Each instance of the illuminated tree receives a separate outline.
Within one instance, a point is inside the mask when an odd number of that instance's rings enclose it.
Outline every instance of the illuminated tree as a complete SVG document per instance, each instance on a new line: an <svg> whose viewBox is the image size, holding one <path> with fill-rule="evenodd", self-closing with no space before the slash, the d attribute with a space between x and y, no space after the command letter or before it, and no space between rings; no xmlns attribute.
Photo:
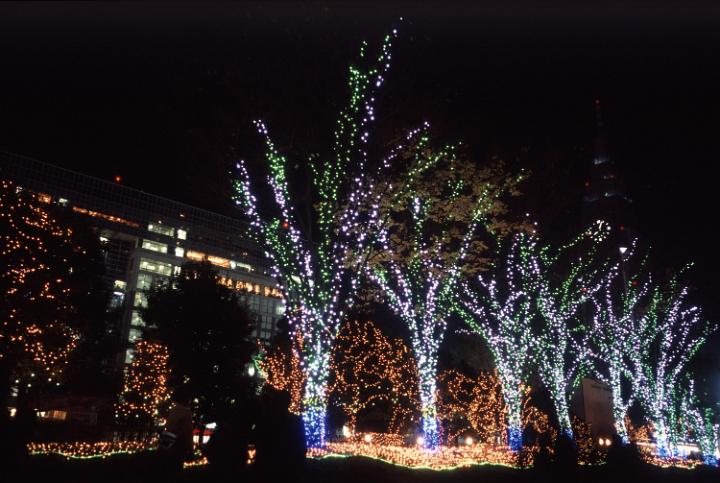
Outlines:
<svg viewBox="0 0 720 483"><path fill-rule="evenodd" d="M605 239L608 229L601 221L566 245L555 249L550 246L541 247L536 236L522 236L518 264L522 277L522 285L532 300L533 309L538 319L532 340L532 347L535 369L540 379L548 390L552 399L561 431L572 438L572 424L569 412L570 396L579 383L590 361L589 332L583 323L581 309L591 296L600 290L605 267L597 258L597 244Z"/></svg>
<svg viewBox="0 0 720 483"><path fill-rule="evenodd" d="M714 422L716 416L710 408L702 408L695 393L694 382L691 378L681 402L680 413L686 424L690 430L702 453L705 464L713 466L718 466L717 453L719 449L720 439L720 425Z"/></svg>
<svg viewBox="0 0 720 483"><path fill-rule="evenodd" d="M426 447L435 448L439 442L436 400L436 376L438 351L443 339L455 296L454 290L461 274L476 272L485 261L482 256L485 246L479 238L479 229L493 230L493 224L501 224L494 218L506 212L505 204L498 199L511 192L521 177L514 178L506 175L501 164L492 165L482 170L476 170L473 177L468 178L454 171L460 166L468 166L467 162L459 161L454 148L431 149L427 135L422 135L410 151L410 170L403 176L405 185L412 187L411 194L384 199L381 211L387 213L390 221L382 226L378 239L379 248L367 269L368 276L377 286L382 296L408 327L418 372L424 441ZM432 183L432 191L426 187Z"/></svg>
<svg viewBox="0 0 720 483"><path fill-rule="evenodd" d="M303 350L302 334L298 331L294 333L294 338L287 347L276 345L267 353L261 348L262 357L257 358L257 366L263 373L267 384L280 391L287 391L290 396L290 401L289 411L300 416L302 412L303 389L305 384L304 374L300 366L300 355Z"/></svg>
<svg viewBox="0 0 720 483"><path fill-rule="evenodd" d="M135 351L131 365L126 370L120 400L116 407L115 415L119 421L134 424L147 424L152 422L158 415L161 405L169 400L170 396L167 384L169 373L168 365L169 357L167 348L162 344L147 340L142 340L135 343Z"/></svg>
<svg viewBox="0 0 720 483"><path fill-rule="evenodd" d="M506 415L507 411L502 394L502 385L496 373L482 372L477 377L470 377L456 370L452 369L442 372L438 377L439 392L438 411L440 418L455 426L454 430L448 433L447 440L452 441L464 432L470 430L477 434L480 442L487 444L498 444L506 442L507 430Z"/></svg>
<svg viewBox="0 0 720 483"><path fill-rule="evenodd" d="M401 339L389 339L371 322L348 321L341 327L332 356L329 392L332 401L341 408L348 418L348 426L354 433L358 415L372 406L385 405L390 408L390 418L387 426L390 433L397 432L407 418L417 409L418 397L417 374L411 352Z"/></svg>
<svg viewBox="0 0 720 483"><path fill-rule="evenodd" d="M87 296L87 292L81 293L75 289L73 272L87 255L87 250L74 241L72 229L59 221L52 213L49 197L26 191L10 182L2 181L0 185L0 267L0 381L0 400L7 396L11 379L17 380L21 391L44 382L56 385L68 362L69 356L77 344L80 326L77 310L79 299Z"/></svg>
<svg viewBox="0 0 720 483"><path fill-rule="evenodd" d="M523 285L522 273L519 269L522 255L521 246L524 241L525 234L515 234L506 254L500 256L498 264L486 274L477 275L477 284L461 283L457 302L454 308L472 331L480 335L487 343L496 365L498 377L501 383L503 397L506 407L507 442L510 448L516 452L522 445L522 414L523 388L526 384L532 358L532 323L533 313L532 300Z"/></svg>
<svg viewBox="0 0 720 483"><path fill-rule="evenodd" d="M640 316L631 318L632 329L629 335L630 345L627 356L635 367L640 367L641 371L637 372L631 381L635 395L649 418L652 422L659 455L664 457L674 455L677 441L678 402L680 398L681 381L688 363L703 344L708 335L717 328L702 319L700 308L687 303L688 288L679 286L678 276L674 276L665 289L658 286L652 288L649 302Z"/></svg>
<svg viewBox="0 0 720 483"><path fill-rule="evenodd" d="M625 420L627 413L635 398L630 386L630 393L623 397L623 381L637 379L643 367L635 365L635 358L629 357L632 347L634 324L633 318L645 302L650 290L650 277L642 281L639 273L627 279L619 263L611 266L603 279L602 288L591 300L595 308L592 321L593 359L601 366L596 369L595 374L601 381L609 385L612 391L613 412L616 431L625 443L630 442ZM635 243L633 247L621 255L625 258L622 263L627 264L634 254Z"/></svg>
<svg viewBox="0 0 720 483"><path fill-rule="evenodd" d="M253 232L264 246L275 276L280 282L286 302L292 338L299 332L303 335L302 351L298 355L305 378L302 411L308 448L321 447L325 445L327 390L331 351L342 320L353 301L367 246L371 243L380 220L378 210L362 211L360 207L373 206L378 202L368 198L377 195L367 174L369 162L369 128L376 116L374 106L377 92L390 65L390 44L396 33L386 36L380 54L365 67L351 66L349 82L350 94L349 105L340 113L335 130L335 138L331 156L309 160L316 197L311 208L315 211L314 226L306 226L299 222L293 203L297 201L291 194L288 178L288 159L279 152L269 137L266 125L260 121L255 124L265 139L266 159L269 169L267 180L274 203L274 212L259 212L256 196L252 193L249 173L243 160L238 163L239 178L235 184L238 204L242 206L250 220ZM394 151L378 163L378 170L384 170L395 155ZM365 44L360 53L360 60L365 62Z"/></svg>
<svg viewBox="0 0 720 483"><path fill-rule="evenodd" d="M503 254L501 248L499 258L504 267L479 275L475 287L462 282L459 300L454 308L472 330L484 337L493 356L503 388L503 395L508 408L508 443L514 451L522 446L521 410L522 406L521 389L532 366L549 391L556 410L561 430L572 436L568 397L573 387L577 384L588 356L587 334L583 329L579 320L579 309L599 287L599 282L591 282L601 272L595 267L594 246L602 238L605 230L601 224L556 250L540 246L536 235L520 232L513 235L507 253ZM563 259L569 252L577 250L585 243L591 244L582 257L569 261Z"/></svg>

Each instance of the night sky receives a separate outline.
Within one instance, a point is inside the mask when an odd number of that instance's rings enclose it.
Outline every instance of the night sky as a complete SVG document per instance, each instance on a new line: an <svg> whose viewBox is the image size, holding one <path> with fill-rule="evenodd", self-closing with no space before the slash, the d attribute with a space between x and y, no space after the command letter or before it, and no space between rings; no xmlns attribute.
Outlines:
<svg viewBox="0 0 720 483"><path fill-rule="evenodd" d="M635 203L640 232L654 247L656 258L676 267L689 260L699 263L693 277L710 316L720 318L717 275L720 271L715 234L718 180L714 172L720 156L720 6L687 2L632 4L595 8L575 4L504 2L396 4L379 3L270 2L221 4L0 4L0 148L108 179L121 174L126 185L226 213L230 208L227 170L233 157L258 158L260 144L249 121L261 117L267 121L277 143L303 166L308 152L327 152L335 114L346 98L345 76L363 38L373 47L396 24L400 30L391 72L379 106L378 139L384 140L427 119L441 141L463 140L479 161L497 155L534 172L526 198L531 208L552 230L577 230L583 183L591 164L594 129L593 101L601 99L609 135L609 149Z"/></svg>

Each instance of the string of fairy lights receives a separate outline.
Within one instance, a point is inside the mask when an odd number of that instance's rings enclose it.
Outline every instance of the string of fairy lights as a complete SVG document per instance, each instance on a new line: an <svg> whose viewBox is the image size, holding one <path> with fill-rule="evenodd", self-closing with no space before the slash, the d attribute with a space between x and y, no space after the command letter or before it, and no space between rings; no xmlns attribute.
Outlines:
<svg viewBox="0 0 720 483"><path fill-rule="evenodd" d="M507 442L511 450L518 451L522 446L522 414L523 388L526 384L532 357L532 312L530 295L523 289L519 264L516 260L520 258L520 245L523 234L518 234L513 237L513 241L504 260L504 270L495 275L478 275L476 287L466 282L460 283L460 295L455 302L454 308L471 330L481 336L487 343L494 360L502 387L502 392L506 407L507 429Z"/></svg>
<svg viewBox="0 0 720 483"><path fill-rule="evenodd" d="M449 369L441 373L438 378L440 388L438 413L441 420L445 422L446 430L446 440L450 442L459 440L463 435L472 434L469 438L483 444L500 445L506 445L506 408L502 394L502 389L500 381L496 373L482 372L473 378L454 369ZM458 419L463 423L457 424Z"/></svg>
<svg viewBox="0 0 720 483"><path fill-rule="evenodd" d="M272 191L275 208L280 215L273 217L261 216L257 206L257 198L252 194L250 177L244 161L237 162L236 202L243 207L250 220L253 233L264 245L275 276L280 281L287 304L291 333L301 333L303 338L302 351L297 354L304 377L302 413L308 447L322 447L326 437L327 389L332 347L345 311L351 306L358 281L355 275L373 235L373 227L379 223L378 209L360 210L360 206L375 206L378 201L371 199L375 190L365 173L368 156L369 125L375 120L375 102L377 93L390 66L392 41L397 34L395 30L384 38L378 57L367 66L354 66L350 68L348 85L350 92L349 106L340 113L336 126L332 157L309 161L318 202L313 206L317 216L317 238L305 231L295 215L287 177L288 159L278 152L269 135L267 127L262 121L256 121L256 127L265 140L267 162L269 170L267 181ZM379 164L379 170L386 170L393 153ZM367 61L364 43L359 54L361 63ZM350 166L357 170L358 176L349 175Z"/></svg>
<svg viewBox="0 0 720 483"><path fill-rule="evenodd" d="M598 279L603 267L597 256L597 247L607 236L609 228L605 223L599 222L566 245L555 251L549 246L540 247L537 236L521 236L520 262L519 267L523 283L534 302L533 309L541 322L540 329L534 331L532 339L533 364L537 374L551 396L561 431L572 437L572 426L569 409L570 403L569 399L574 389L579 383L589 357L589 348L588 332L583 325L581 309L601 288L601 283Z"/></svg>
<svg viewBox="0 0 720 483"><path fill-rule="evenodd" d="M345 321L338 335L332 357L330 384L328 390L331 399L336 407L342 410L348 420L345 427L350 434L355 432L358 415L376 405L385 404L390 408L390 418L387 424L388 434L399 433L417 409L418 393L417 374L411 352L402 340L388 338L371 321Z"/></svg>
<svg viewBox="0 0 720 483"><path fill-rule="evenodd" d="M118 421L127 422L152 421L158 417L162 404L168 402L170 398L170 392L168 386L169 366L168 368L169 354L167 347L160 343L149 340L140 340L135 343L135 350L132 362L125 372L123 384L119 402L115 405L115 416Z"/></svg>
<svg viewBox="0 0 720 483"><path fill-rule="evenodd" d="M678 276L674 276L666 287L654 286L651 291L650 299L642 315L632 318L633 329L629 335L630 343L629 357L640 371L628 374L635 376L631 381L634 393L653 424L659 456L675 456L679 438L677 421L680 417L678 410L678 403L681 397L682 379L685 375L688 362L704 343L707 336L718 328L703 319L699 307L687 303L688 288L679 285Z"/></svg>
<svg viewBox="0 0 720 483"><path fill-rule="evenodd" d="M456 161L456 146L431 149L428 123L409 132L370 172L370 128L376 118L375 101L389 69L395 31L385 37L377 57L369 59L363 43L359 65L349 68L349 103L337 119L331 157L309 159L315 196L316 227L308 227L299 221L289 182L289 159L279 152L264 121L254 123L264 141L272 208L261 212L245 161L237 162L236 200L249 218L253 236L263 244L284 297L290 328L289 351L275 351L257 360L268 384L291 393L291 411L302 415L309 456L361 455L411 467L455 468L484 462L524 467L539 445L522 439L526 428L557 437L549 416L529 403L531 373L535 374L550 396L560 433L574 437L586 461L598 450L587 427L571 419L570 398L583 375L592 374L611 386L614 424L620 438L656 448L645 457L660 465L685 457L683 440L694 438L706 464L718 465L718 416L702 405L686 367L716 327L705 320L677 276L662 286L641 270L627 278L624 266L637 251L634 243L617 263L602 259L599 248L608 238L609 227L600 221L564 246L543 245L534 228L500 239L496 262L470 279L463 268L470 251L478 250L478 231L496 223L497 201L512 185L488 183L474 198L462 229L452 214L445 224L430 216L439 195L425 196L414 184L437 164ZM59 377L79 338L65 317L72 313L70 284L56 269L71 271L69 259L56 257L49 246L59 245L69 253L83 250L72 243L72 230L55 221L38 197L3 180L0 192L0 218L5 229L0 257L7 262L1 281L8 304L1 310L0 359L11 354L30 369L44 372L50 382ZM122 421L157 418L162 405L169 400L167 347L145 339L137 342L133 361L127 369L115 416ZM470 377L453 370L438 374L438 354L453 312L488 344L496 371ZM388 338L372 323L345 320L363 278L369 279L410 332L410 343ZM151 442L31 443L32 454L58 453L82 459L147 450ZM387 433L363 433L356 429L362 412L379 403L391 407ZM347 416L345 439L328 439L327 417L330 400ZM443 185L443 209L450 213L453 200L469 208L462 178ZM398 158L409 163L403 187L391 187L389 169ZM627 423L628 409L637 401L651 424L640 430ZM417 413L422 433L410 443L401 435ZM407 231L400 238L392 211L408 214ZM447 249L449 232L461 232L451 253ZM36 317L40 305L50 308L51 317ZM582 312L589 307L593 315L587 324Z"/></svg>
<svg viewBox="0 0 720 483"><path fill-rule="evenodd" d="M68 276L72 271L72 255L84 255L84 250L74 242L72 229L61 225L48 211L37 194L24 190L8 181L0 181L0 224L3 228L0 260L4 268L0 273L0 286L4 290L2 308L0 308L0 359L10 359L15 376L20 380L40 372L51 382L57 381L61 376L71 354L77 345L78 335L72 327L69 318L73 312ZM33 382L25 382L29 387Z"/></svg>
<svg viewBox="0 0 720 483"><path fill-rule="evenodd" d="M620 276L623 272L620 263L614 263L609 269L603 280L602 288L597 297L590 298L594 308L592 323L590 329L593 346L592 355L595 367L594 373L597 378L611 387L611 392L615 430L626 444L630 440L625 422L626 414L635 400L633 393L623 395L623 381L627 380L627 374L640 374L640 368L633 365L634 359L626 356L632 348L630 344L633 326L633 317L649 295L650 279L639 284L639 275L634 275L630 280ZM632 247L620 255L624 257L623 263L629 263L635 254L637 242L633 242Z"/></svg>

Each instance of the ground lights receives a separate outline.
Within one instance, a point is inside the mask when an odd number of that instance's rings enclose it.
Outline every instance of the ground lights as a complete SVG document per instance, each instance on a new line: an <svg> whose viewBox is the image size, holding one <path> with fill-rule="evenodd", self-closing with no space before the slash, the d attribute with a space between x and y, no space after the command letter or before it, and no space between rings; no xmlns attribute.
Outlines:
<svg viewBox="0 0 720 483"><path fill-rule="evenodd" d="M362 456L377 459L394 464L414 468L427 468L437 470L444 470L483 464L490 464L512 466L518 466L517 454L501 447L479 444L455 446L438 446L432 451L428 451L420 443L413 446L404 446L400 444L389 444L381 438L371 438L369 442L363 437L359 441L329 442L325 448L316 448L308 451L308 456L318 458L344 456Z"/></svg>

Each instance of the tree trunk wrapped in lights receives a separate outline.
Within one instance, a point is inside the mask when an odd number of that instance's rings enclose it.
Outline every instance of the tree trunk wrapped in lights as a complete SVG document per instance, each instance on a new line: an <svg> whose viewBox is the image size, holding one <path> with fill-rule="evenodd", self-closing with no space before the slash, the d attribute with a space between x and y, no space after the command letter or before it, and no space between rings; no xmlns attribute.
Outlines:
<svg viewBox="0 0 720 483"><path fill-rule="evenodd" d="M676 456L679 390L681 381L689 361L704 343L708 335L717 328L702 319L700 308L687 304L688 288L679 286L676 275L664 290L656 285L651 291L651 298L642 315L632 318L632 329L630 333L630 345L627 356L634 365L642 369L632 379L633 390L642 407L653 424L659 457Z"/></svg>
<svg viewBox="0 0 720 483"><path fill-rule="evenodd" d="M418 372L424 447L432 449L439 445L439 432L436 395L437 391L436 378L438 352L443 339L455 296L455 289L461 275L478 271L486 262L482 255L485 246L478 238L479 228L499 231L506 226L496 218L506 212L505 204L498 198L516 192L516 186L523 176L511 177L505 174L502 163L480 169L458 158L453 146L434 151L429 145L429 139L425 134L405 155L412 167L405 175L405 186L411 187L404 196L385 197L382 211L389 213L390 221L383 225L380 233L378 250L368 265L367 274L379 289L380 294L408 327Z"/></svg>
<svg viewBox="0 0 720 483"><path fill-rule="evenodd" d="M288 181L288 159L279 153L269 136L265 123L258 121L256 125L266 144L266 158L269 169L267 180L272 192L275 213L260 212L245 162L237 163L239 177L235 184L238 204L242 206L250 220L252 230L264 246L275 276L281 285L286 302L291 336L301 333L303 338L302 350L298 355L305 378L302 411L308 448L321 447L325 445L327 392L331 353L340 324L352 302L368 246L372 241L380 222L375 189L367 172L369 161L369 126L375 119L374 103L379 88L390 65L390 47L396 32L386 36L380 53L368 67L351 66L349 79L350 97L348 107L340 113L335 130L335 140L331 156L309 160L316 199L304 201L312 204L316 218L304 225L299 221ZM387 168L395 155L392 151L387 157L379 161L375 180ZM365 62L365 44L359 57ZM359 207L372 207L368 211Z"/></svg>

